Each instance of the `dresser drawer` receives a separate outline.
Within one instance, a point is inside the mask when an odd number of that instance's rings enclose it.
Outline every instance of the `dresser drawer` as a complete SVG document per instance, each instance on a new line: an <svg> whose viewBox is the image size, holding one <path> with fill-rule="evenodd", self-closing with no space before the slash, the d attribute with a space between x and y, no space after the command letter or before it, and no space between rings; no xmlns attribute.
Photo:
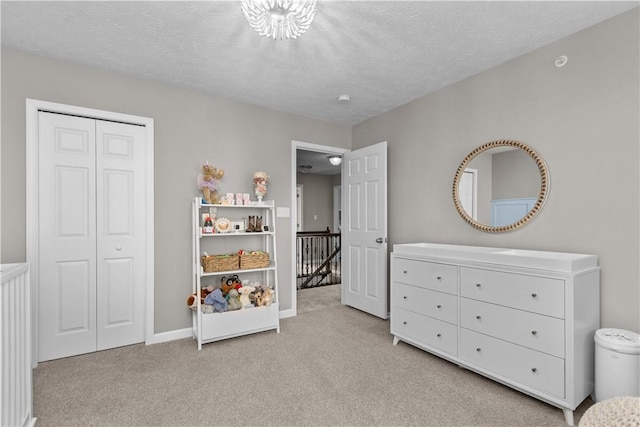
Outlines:
<svg viewBox="0 0 640 427"><path fill-rule="evenodd" d="M552 279L548 278L465 267L460 268L461 296L512 307L564 319L564 306L565 302L564 291L564 281L560 279Z"/></svg>
<svg viewBox="0 0 640 427"><path fill-rule="evenodd" d="M392 307L391 316L391 334L414 341L419 344L436 348L452 355L457 355L457 327L451 324L406 310L395 307Z"/></svg>
<svg viewBox="0 0 640 427"><path fill-rule="evenodd" d="M565 378L564 359L552 356L465 329L461 327L460 357L471 364L486 369L495 373L512 379L522 384L541 390L557 397L564 398L565 393L564 384Z"/></svg>
<svg viewBox="0 0 640 427"><path fill-rule="evenodd" d="M508 341L561 358L564 358L564 320L553 317L537 314L461 297L460 315L460 325L465 328Z"/></svg>
<svg viewBox="0 0 640 427"><path fill-rule="evenodd" d="M457 295L457 266L402 258L393 257L392 260L392 281L407 284Z"/></svg>
<svg viewBox="0 0 640 427"><path fill-rule="evenodd" d="M391 305L439 319L452 324L457 324L457 296L449 294L397 283L393 283L391 290Z"/></svg>

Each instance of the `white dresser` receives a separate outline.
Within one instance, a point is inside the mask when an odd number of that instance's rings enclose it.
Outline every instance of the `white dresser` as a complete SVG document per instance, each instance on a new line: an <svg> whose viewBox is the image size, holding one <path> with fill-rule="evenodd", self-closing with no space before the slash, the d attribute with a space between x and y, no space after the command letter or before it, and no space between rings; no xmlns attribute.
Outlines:
<svg viewBox="0 0 640 427"><path fill-rule="evenodd" d="M590 255L466 246L417 243L394 245L391 261L391 332L394 336L394 345L402 340L562 409L568 424L573 426L573 411L594 390L594 335L599 326L599 269L596 256Z"/></svg>

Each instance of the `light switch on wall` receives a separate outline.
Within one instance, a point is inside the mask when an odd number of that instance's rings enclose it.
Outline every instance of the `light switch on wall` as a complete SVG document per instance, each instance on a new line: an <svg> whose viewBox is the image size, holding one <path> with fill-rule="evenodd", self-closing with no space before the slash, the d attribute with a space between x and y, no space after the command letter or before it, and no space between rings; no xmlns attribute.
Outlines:
<svg viewBox="0 0 640 427"><path fill-rule="evenodd" d="M290 215L290 209L287 207L277 207L276 210L276 215L277 217L281 217L288 218Z"/></svg>

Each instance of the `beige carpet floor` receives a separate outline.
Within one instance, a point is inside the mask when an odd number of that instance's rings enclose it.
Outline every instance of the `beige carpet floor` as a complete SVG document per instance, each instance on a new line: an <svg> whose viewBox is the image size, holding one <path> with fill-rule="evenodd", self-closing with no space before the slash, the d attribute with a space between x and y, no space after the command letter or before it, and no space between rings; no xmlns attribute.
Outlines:
<svg viewBox="0 0 640 427"><path fill-rule="evenodd" d="M341 284L329 285L306 289L301 289L296 291L297 299L297 313L300 314L332 307L341 306Z"/></svg>
<svg viewBox="0 0 640 427"><path fill-rule="evenodd" d="M281 320L281 333L272 331L206 344L200 352L194 340L186 339L148 346L136 345L42 363L34 370L34 411L38 427L57 426L405 426L566 426L561 410L546 404L403 343L393 346L388 322L335 303L335 289L325 289L326 293L334 292L332 306L303 312L295 317ZM581 415L592 403L588 398L575 413L576 426Z"/></svg>

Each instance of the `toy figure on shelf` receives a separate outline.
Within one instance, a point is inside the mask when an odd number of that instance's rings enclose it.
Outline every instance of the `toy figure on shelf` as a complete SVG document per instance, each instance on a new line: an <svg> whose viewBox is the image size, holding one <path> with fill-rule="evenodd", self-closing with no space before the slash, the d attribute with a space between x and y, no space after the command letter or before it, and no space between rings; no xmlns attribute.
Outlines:
<svg viewBox="0 0 640 427"><path fill-rule="evenodd" d="M197 181L198 187L202 192L204 201L208 204L216 204L220 203L218 192L219 182L224 175L224 169L216 169L215 167L211 166L207 163L202 166L202 171L198 176Z"/></svg>
<svg viewBox="0 0 640 427"><path fill-rule="evenodd" d="M254 173L253 181L255 189L255 194L257 197L258 202L262 202L263 198L266 194L267 190L267 182L269 178L266 172L260 171Z"/></svg>

